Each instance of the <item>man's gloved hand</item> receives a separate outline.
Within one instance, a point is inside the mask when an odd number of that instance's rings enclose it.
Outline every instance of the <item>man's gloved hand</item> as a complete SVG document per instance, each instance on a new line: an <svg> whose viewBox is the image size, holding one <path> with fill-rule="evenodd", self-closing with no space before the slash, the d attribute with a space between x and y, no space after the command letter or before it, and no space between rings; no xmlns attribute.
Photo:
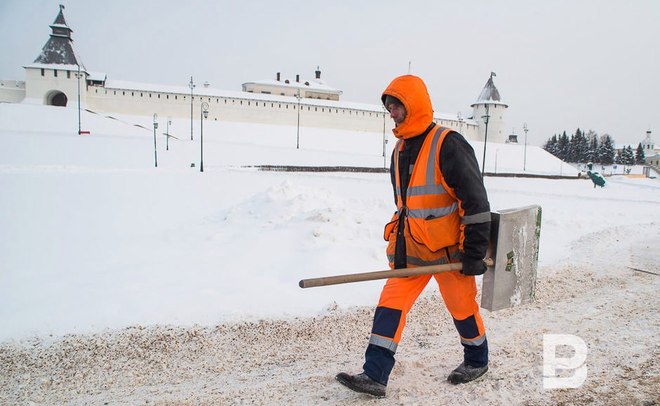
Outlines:
<svg viewBox="0 0 660 406"><path fill-rule="evenodd" d="M463 266L461 272L465 275L481 275L485 273L487 269L486 265L483 260L465 256L463 256L461 261Z"/></svg>

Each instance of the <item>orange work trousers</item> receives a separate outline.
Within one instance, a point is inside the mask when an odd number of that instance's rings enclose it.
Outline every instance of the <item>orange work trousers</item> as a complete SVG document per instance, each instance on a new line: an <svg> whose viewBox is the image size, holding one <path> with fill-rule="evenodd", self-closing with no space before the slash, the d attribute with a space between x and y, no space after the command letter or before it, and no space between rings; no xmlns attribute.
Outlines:
<svg viewBox="0 0 660 406"><path fill-rule="evenodd" d="M461 343L470 346L477 346L482 344L485 339L485 329L476 300L477 288L474 276L467 276L457 271L450 271L437 274L388 279L382 291L375 315L370 343L390 350L395 353L406 323L406 317L418 297L427 285L431 277L435 278L446 307L454 319L454 323L461 338Z"/></svg>

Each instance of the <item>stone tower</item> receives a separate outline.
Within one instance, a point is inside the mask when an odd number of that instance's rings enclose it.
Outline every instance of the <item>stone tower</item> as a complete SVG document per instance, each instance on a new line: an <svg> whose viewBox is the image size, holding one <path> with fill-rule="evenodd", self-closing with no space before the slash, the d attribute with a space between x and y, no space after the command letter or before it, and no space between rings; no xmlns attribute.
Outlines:
<svg viewBox="0 0 660 406"><path fill-rule="evenodd" d="M476 102L470 106L473 107L473 119L479 124L479 140L483 141L487 135L487 142L493 142L504 143L507 139L504 116L508 105L502 102L499 92L495 86L493 80L495 73L491 72L489 79L480 94Z"/></svg>
<svg viewBox="0 0 660 406"><path fill-rule="evenodd" d="M72 31L67 24L63 14L64 6L60 4L58 15L50 26L52 33L39 55L32 64L25 66L26 80L26 102L30 103L60 106L66 106L76 99L80 93L81 103L85 101L87 71L73 49Z"/></svg>
<svg viewBox="0 0 660 406"><path fill-rule="evenodd" d="M646 131L646 136L644 140L641 143L646 154L647 153L651 153L654 151L655 147L654 141L652 140L651 135L651 131L650 129Z"/></svg>

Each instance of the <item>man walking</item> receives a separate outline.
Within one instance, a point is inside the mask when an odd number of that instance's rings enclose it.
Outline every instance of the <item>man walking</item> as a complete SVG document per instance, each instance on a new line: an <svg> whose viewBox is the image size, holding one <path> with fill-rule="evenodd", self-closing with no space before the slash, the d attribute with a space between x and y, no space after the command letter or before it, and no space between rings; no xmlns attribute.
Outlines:
<svg viewBox="0 0 660 406"><path fill-rule="evenodd" d="M386 226L384 236L388 243L387 251L390 267L394 269L457 262L462 262L463 270L437 274L388 279L383 289L376 309L362 373L355 375L340 373L335 377L338 381L352 390L380 397L385 396L387 383L395 362L394 354L400 341L408 312L433 275L437 282L446 307L451 314L463 347L464 361L448 375L448 381L454 384L467 383L483 375L488 369L488 347L484 326L476 299L477 288L474 276L483 274L486 269L484 262L490 231L490 207L474 151L462 135L450 129L438 126L433 121L433 111L426 85L418 76L406 75L394 79L383 93L382 100L395 124L393 131L398 140L393 152L390 170L397 210L392 219Z"/></svg>

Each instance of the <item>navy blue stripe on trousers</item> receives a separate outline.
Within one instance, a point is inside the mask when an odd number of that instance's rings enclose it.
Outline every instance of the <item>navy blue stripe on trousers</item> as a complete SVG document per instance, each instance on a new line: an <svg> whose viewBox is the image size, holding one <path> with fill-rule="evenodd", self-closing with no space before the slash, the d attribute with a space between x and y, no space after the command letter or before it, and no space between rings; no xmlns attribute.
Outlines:
<svg viewBox="0 0 660 406"><path fill-rule="evenodd" d="M372 328L372 333L387 338L393 339L395 335L399 325L402 314L402 310L388 308L380 306L376 308Z"/></svg>
<svg viewBox="0 0 660 406"><path fill-rule="evenodd" d="M463 320L458 320L454 318L453 320L456 328L459 334L462 338L469 339L473 339L479 336L478 327L474 315L472 315L467 318Z"/></svg>

